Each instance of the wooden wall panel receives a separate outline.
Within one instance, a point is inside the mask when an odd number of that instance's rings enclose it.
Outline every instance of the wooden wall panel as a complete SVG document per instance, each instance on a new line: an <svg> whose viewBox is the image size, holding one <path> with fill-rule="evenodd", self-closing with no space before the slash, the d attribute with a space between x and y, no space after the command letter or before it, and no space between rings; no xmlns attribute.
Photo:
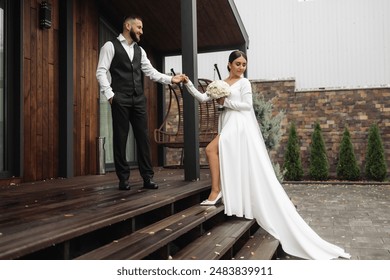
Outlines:
<svg viewBox="0 0 390 280"><path fill-rule="evenodd" d="M41 114L42 112L42 130L41 132L42 140L41 144L42 148L42 159L46 159L42 161L42 178L44 173L49 171L49 153L48 155L49 147L49 132L51 128L49 122L49 81L48 77L49 77L49 45L47 44L49 36L48 37L49 32L43 32L42 34L42 67L40 72L42 75L41 101L42 99L41 105L42 109ZM48 54L46 57L43 54Z"/></svg>
<svg viewBox="0 0 390 280"><path fill-rule="evenodd" d="M49 177L57 177L59 164L58 158L59 152L59 127L58 123L59 117L59 112L58 108L59 104L59 97L58 93L59 87L59 33L58 29L54 29L53 36L53 40L52 51L49 50L49 53L53 53L53 60L49 62L49 97L50 101L49 116L49 128L50 126L49 135L50 139L49 144ZM58 21L53 21L52 23L54 27L59 26ZM58 17L58 10L56 10L53 16Z"/></svg>
<svg viewBox="0 0 390 280"><path fill-rule="evenodd" d="M23 133L23 171L22 180L26 182L41 180L58 177L59 171L59 125L59 76L60 72L59 57L59 0L52 0L52 27L48 29L39 29L39 8L40 0L23 0ZM96 0L73 0L73 10L74 22L73 26L74 42L73 46L74 60L73 78L74 102L73 106L74 112L73 146L74 150L74 176L93 174L97 172L96 138L99 134L99 103L98 84L95 76L99 53L98 38L99 15L97 9ZM157 101L156 84L147 78L145 82L145 93L148 98L150 135L152 144L153 129L157 126ZM153 162L157 164L157 147L152 145ZM147 53L152 58L152 53Z"/></svg>
<svg viewBox="0 0 390 280"><path fill-rule="evenodd" d="M39 29L39 0L25 0L23 3L23 67L22 71L23 77L23 135L24 139L23 146L23 181L33 181L56 177L58 173L58 77L59 70L58 61L58 32L59 26L57 18L59 13L58 8L58 0L52 0L52 28L48 29Z"/></svg>
<svg viewBox="0 0 390 280"><path fill-rule="evenodd" d="M35 153L36 161L36 174L37 178L44 178L43 173L43 164L45 160L43 158L43 139L42 135L43 127L43 94L42 90L43 78L43 73L42 75L44 58L43 49L43 33L47 33L45 29L41 32L37 32L36 35L36 64L35 62L36 67L35 71L36 75L35 80L36 83L35 88L35 94L36 121L36 155ZM34 8L34 23L33 27L38 28L39 16L39 10Z"/></svg>
<svg viewBox="0 0 390 280"><path fill-rule="evenodd" d="M31 51L30 55L31 59L30 69L31 73L30 88L30 98L29 102L30 108L30 128L31 130L30 145L29 149L26 147L25 151L31 153L31 166L24 166L25 169L29 169L33 177L30 179L37 180L41 179L37 175L36 168L37 164L36 160L37 146L37 124L38 120L36 114L37 108L36 104L37 98L37 77L36 73L37 63L37 51L36 44L37 46L36 33L39 32L34 32L37 28L37 20L38 22L37 14L37 10L32 7L30 14L31 15L30 20L31 32L30 36L31 42Z"/></svg>
<svg viewBox="0 0 390 280"><path fill-rule="evenodd" d="M32 136L31 135L31 113L30 106L31 94L30 96L31 88L30 90L31 84L31 60L25 58L23 62L24 69L23 82L24 87L23 90L23 102L24 106L23 113L23 121L24 125L23 129L24 137L24 144L23 142L24 150L24 157L23 155L24 163L24 176L23 176L25 180L30 180L34 178L32 170L30 167L32 166L31 140Z"/></svg>
<svg viewBox="0 0 390 280"><path fill-rule="evenodd" d="M97 65L98 53L98 31L96 27L98 26L98 14L95 1L93 0L76 1L74 8L74 16L75 20L74 29L75 38L74 63L75 82L74 89L74 132L75 130L74 140L75 176L90 174L96 174L96 138L98 134L99 121L98 114L98 88L95 74Z"/></svg>
<svg viewBox="0 0 390 280"><path fill-rule="evenodd" d="M23 133L24 137L23 150L23 181L35 181L58 177L59 125L58 109L59 105L59 29L59 0L52 0L52 27L48 29L39 29L39 8L40 0L24 0L23 5L23 86ZM74 175L96 174L96 138L98 134L98 88L95 76L98 54L98 33L96 28L98 24L98 17L97 6L94 0L83 1L79 0L74 0L74 136Z"/></svg>

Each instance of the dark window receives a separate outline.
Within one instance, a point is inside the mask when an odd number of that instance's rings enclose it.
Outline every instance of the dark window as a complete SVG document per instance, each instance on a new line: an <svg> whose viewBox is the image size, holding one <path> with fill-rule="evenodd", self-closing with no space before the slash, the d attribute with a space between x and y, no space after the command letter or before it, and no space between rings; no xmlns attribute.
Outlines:
<svg viewBox="0 0 390 280"><path fill-rule="evenodd" d="M0 172L3 172L7 169L6 164L6 160L5 153L6 155L5 126L5 113L6 109L5 100L5 84L4 79L5 57L5 19L4 21L5 13L5 0L0 0Z"/></svg>
<svg viewBox="0 0 390 280"><path fill-rule="evenodd" d="M4 178L14 176L19 176L20 168L20 103L21 74L20 67L21 42L20 37L21 32L20 28L21 24L20 1L4 0L0 0L0 177Z"/></svg>

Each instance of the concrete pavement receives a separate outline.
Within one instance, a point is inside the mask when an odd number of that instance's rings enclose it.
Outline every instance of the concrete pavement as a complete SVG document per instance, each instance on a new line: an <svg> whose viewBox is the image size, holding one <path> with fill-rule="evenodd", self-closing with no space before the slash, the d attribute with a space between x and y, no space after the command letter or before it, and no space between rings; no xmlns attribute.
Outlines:
<svg viewBox="0 0 390 280"><path fill-rule="evenodd" d="M390 184L361 183L357 182L355 183L347 182L319 184L318 182L309 183L311 182L298 183L284 183L283 185L286 191L294 203L297 207L298 211L304 219L322 238L343 248L351 254L351 260L390 260ZM296 259L290 256L286 256L287 259Z"/></svg>

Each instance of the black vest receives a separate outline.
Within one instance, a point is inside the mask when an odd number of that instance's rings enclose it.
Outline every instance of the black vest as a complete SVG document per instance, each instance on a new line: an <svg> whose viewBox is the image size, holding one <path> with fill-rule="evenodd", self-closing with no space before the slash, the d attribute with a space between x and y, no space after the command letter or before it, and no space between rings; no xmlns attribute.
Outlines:
<svg viewBox="0 0 390 280"><path fill-rule="evenodd" d="M143 94L142 74L141 69L141 50L137 43L134 44L134 56L132 62L130 59L126 51L119 40L115 38L112 42L114 46L115 53L110 67L110 72L112 80L111 84L114 94L139 95Z"/></svg>

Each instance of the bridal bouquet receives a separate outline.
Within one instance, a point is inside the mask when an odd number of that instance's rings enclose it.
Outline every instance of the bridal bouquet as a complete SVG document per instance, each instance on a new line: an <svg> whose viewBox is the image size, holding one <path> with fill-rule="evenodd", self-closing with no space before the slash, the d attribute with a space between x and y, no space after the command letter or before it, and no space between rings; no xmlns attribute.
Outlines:
<svg viewBox="0 0 390 280"><path fill-rule="evenodd" d="M229 96L231 92L230 93L230 88L229 84L222 80L217 80L212 82L207 86L207 87L206 91L209 97L211 97L211 99L218 99L220 98Z"/></svg>

